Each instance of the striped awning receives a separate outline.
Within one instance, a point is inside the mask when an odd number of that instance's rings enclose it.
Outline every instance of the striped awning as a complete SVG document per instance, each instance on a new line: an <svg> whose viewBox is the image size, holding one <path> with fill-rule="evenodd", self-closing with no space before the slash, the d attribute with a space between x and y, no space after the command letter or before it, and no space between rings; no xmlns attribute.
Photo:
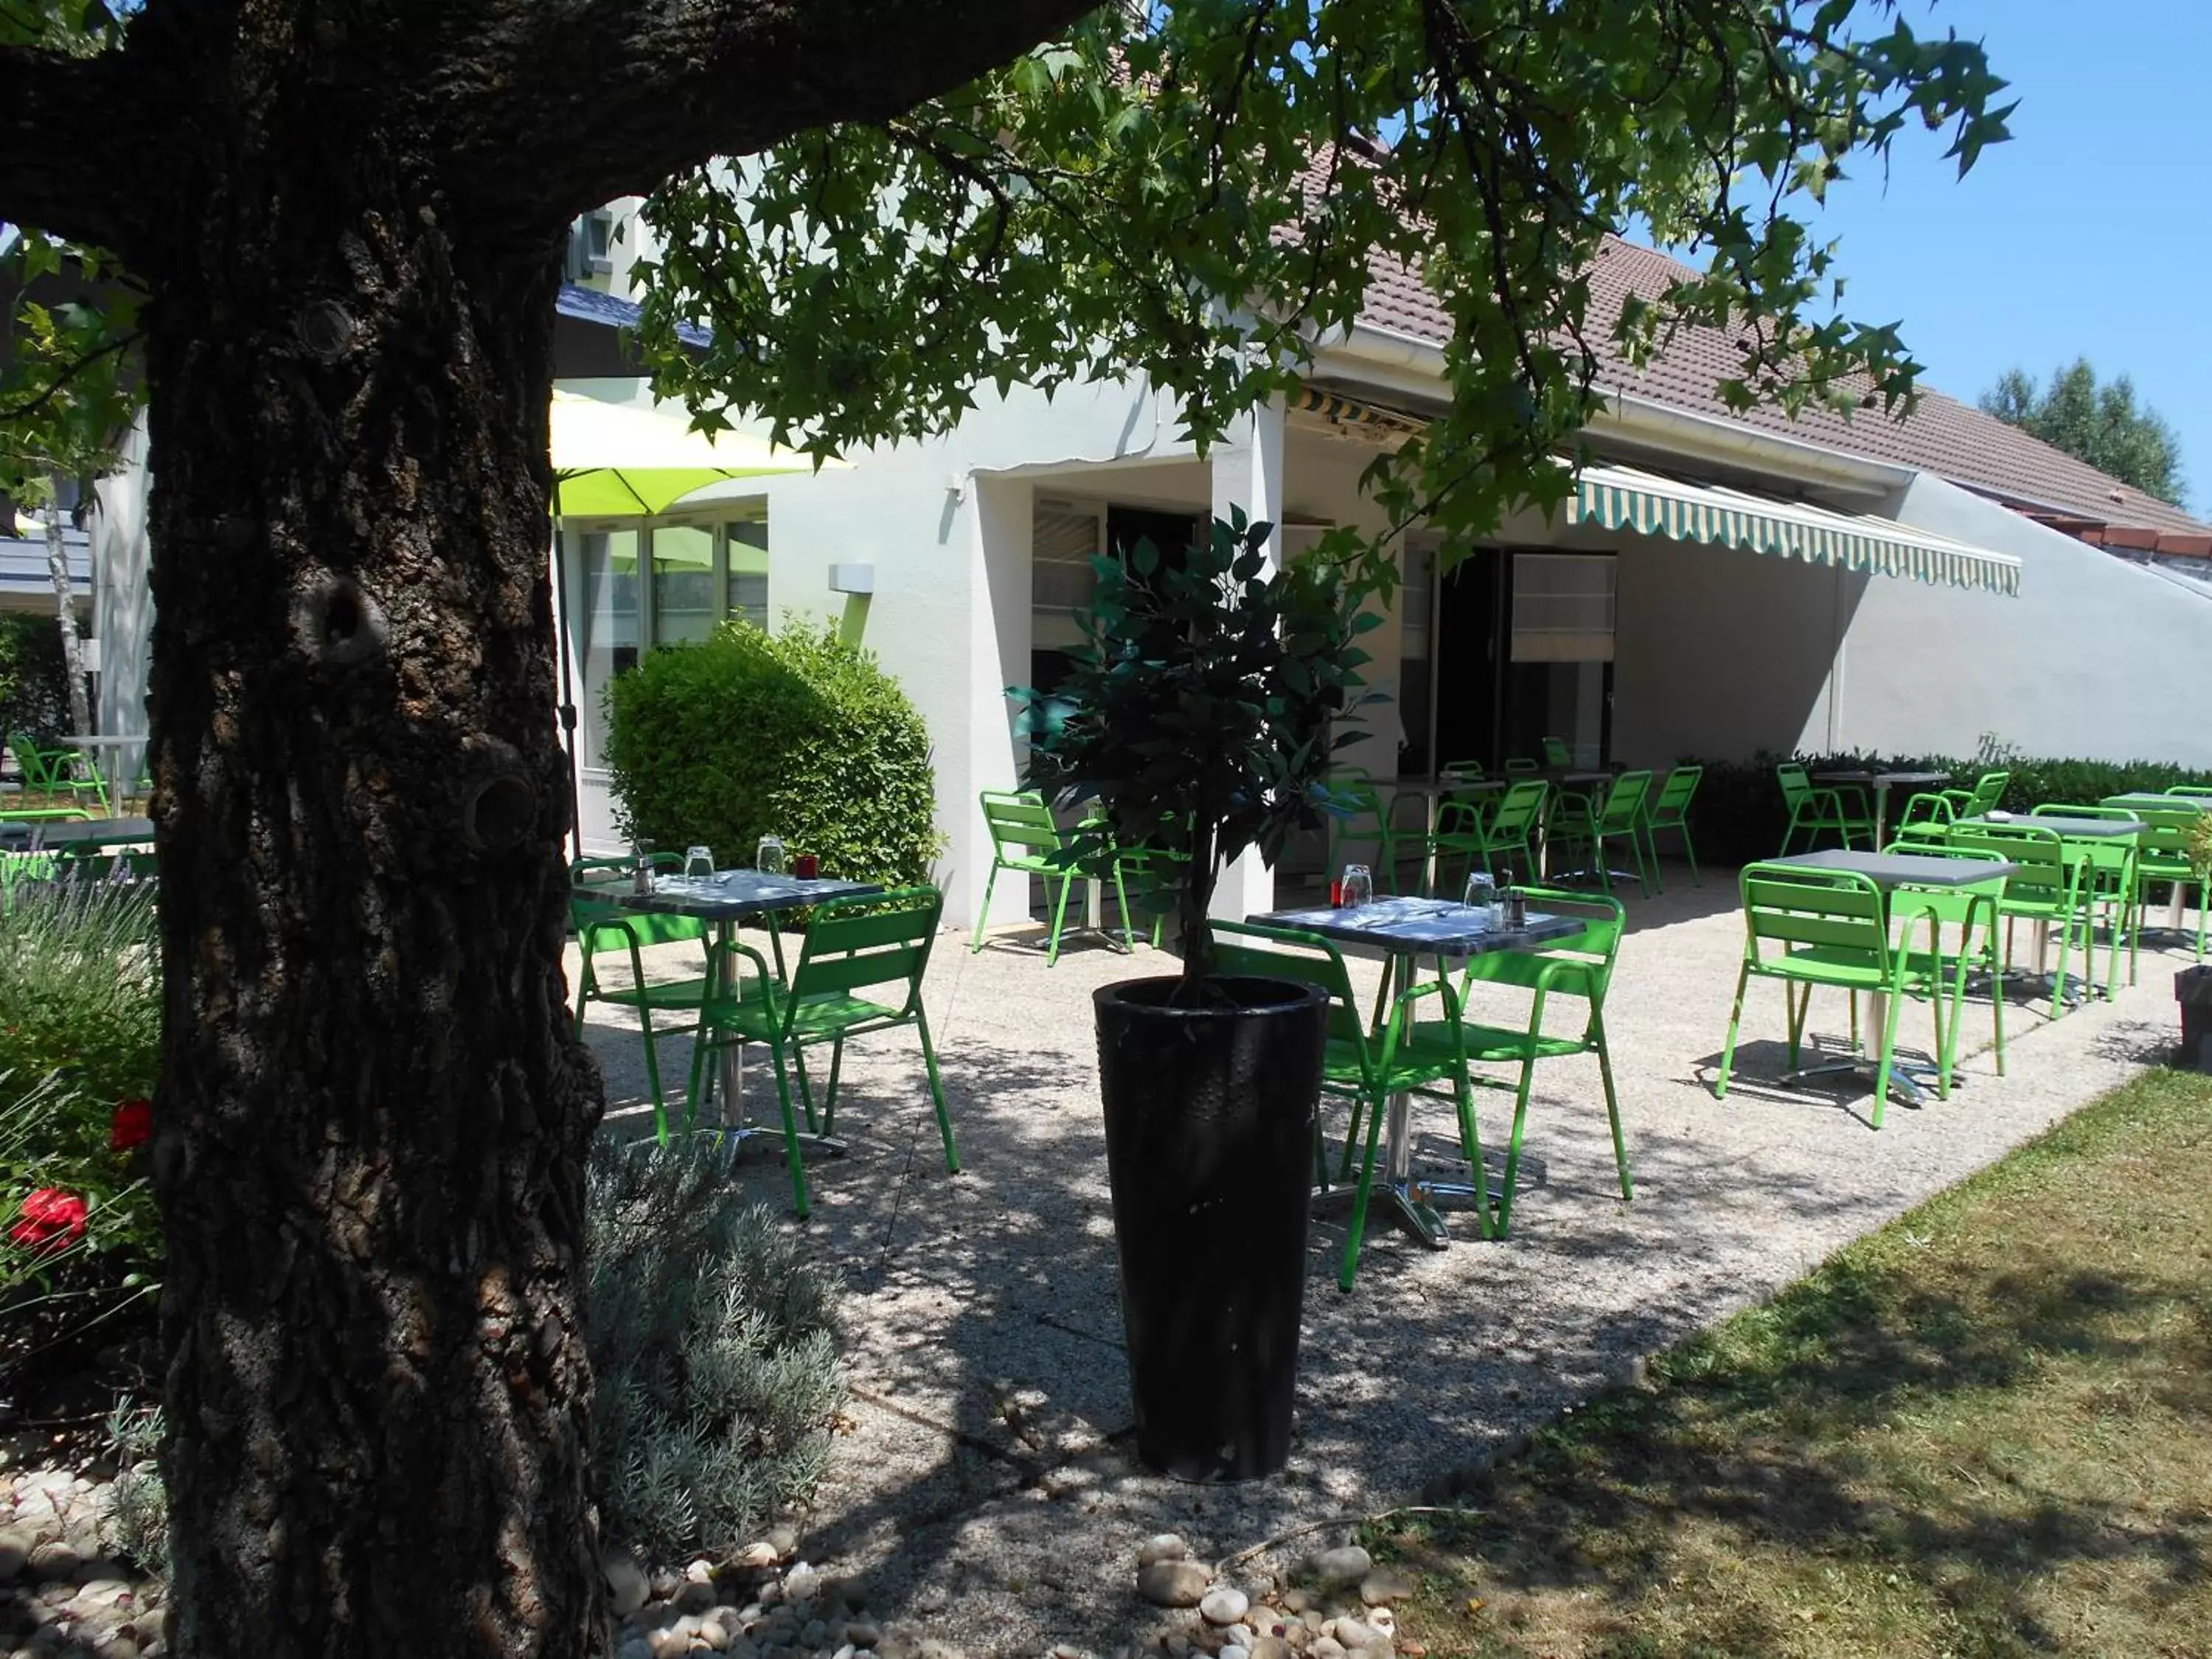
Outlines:
<svg viewBox="0 0 2212 1659"><path fill-rule="evenodd" d="M1713 484L1692 483L1620 465L1589 465L1582 470L1566 507L1567 520L1679 540L1740 548L1753 553L1937 584L2017 595L2021 562L2015 557L1962 544L1881 517L1844 514Z"/></svg>

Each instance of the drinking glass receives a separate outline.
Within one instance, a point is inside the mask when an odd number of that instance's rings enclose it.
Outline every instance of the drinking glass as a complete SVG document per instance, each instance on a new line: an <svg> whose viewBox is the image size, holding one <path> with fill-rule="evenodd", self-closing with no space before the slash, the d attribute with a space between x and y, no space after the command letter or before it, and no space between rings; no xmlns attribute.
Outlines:
<svg viewBox="0 0 2212 1659"><path fill-rule="evenodd" d="M761 837L757 846L756 868L764 874L781 874L786 872L787 863L785 846L778 836L772 833Z"/></svg>
<svg viewBox="0 0 2212 1659"><path fill-rule="evenodd" d="M1373 895L1371 872L1367 866L1361 864L1349 864L1345 868L1342 878L1343 908L1356 908L1371 902Z"/></svg>
<svg viewBox="0 0 2212 1659"><path fill-rule="evenodd" d="M687 878L700 880L710 880L715 872L710 848L703 845L692 845L686 850L684 872Z"/></svg>
<svg viewBox="0 0 2212 1659"><path fill-rule="evenodd" d="M1467 884L1463 902L1468 908L1482 912L1487 925L1495 926L1498 919L1498 890L1494 878L1486 870L1471 872Z"/></svg>

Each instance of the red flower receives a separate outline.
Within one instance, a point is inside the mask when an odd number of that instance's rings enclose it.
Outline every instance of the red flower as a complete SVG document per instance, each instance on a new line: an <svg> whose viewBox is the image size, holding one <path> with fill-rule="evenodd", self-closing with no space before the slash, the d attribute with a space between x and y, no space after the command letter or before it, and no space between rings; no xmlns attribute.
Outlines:
<svg viewBox="0 0 2212 1659"><path fill-rule="evenodd" d="M112 1122L109 1146L112 1151L128 1151L147 1142L153 1134L153 1109L151 1102L143 1097L130 1097L118 1103Z"/></svg>
<svg viewBox="0 0 2212 1659"><path fill-rule="evenodd" d="M84 1236L88 1207L82 1197L52 1188L43 1188L32 1192L23 1201L21 1218L9 1231L9 1239L24 1249L53 1250L65 1248Z"/></svg>

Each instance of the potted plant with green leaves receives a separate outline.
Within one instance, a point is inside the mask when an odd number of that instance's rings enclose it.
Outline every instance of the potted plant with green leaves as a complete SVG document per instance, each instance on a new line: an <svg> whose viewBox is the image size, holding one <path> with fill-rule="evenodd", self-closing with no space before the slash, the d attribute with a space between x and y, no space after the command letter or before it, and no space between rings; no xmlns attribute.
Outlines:
<svg viewBox="0 0 2212 1659"><path fill-rule="evenodd" d="M1279 566L1267 551L1272 526L1237 514L1182 550L1139 544L1124 560L1102 557L1072 672L1050 696L1020 690L1030 744L1026 782L1050 795L1095 797L1099 808L1066 852L1070 860L1135 860L1171 890L1183 965L1180 975L1127 980L1096 993L1103 1103L1140 1461L1186 1480L1247 1479L1279 1470L1288 1458L1315 1129L1329 1007L1315 987L1216 974L1208 909L1223 870L1249 850L1273 866L1295 836L1318 826L1331 805L1327 776L1343 717L1363 701L1358 635L1378 623L1337 562L1316 554Z"/></svg>

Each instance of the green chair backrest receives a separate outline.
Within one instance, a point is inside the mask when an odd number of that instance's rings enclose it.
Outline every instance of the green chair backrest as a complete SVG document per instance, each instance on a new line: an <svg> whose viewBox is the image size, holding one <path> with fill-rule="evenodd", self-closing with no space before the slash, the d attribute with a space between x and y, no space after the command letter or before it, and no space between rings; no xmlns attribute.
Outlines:
<svg viewBox="0 0 2212 1659"><path fill-rule="evenodd" d="M1609 785L1597 822L1601 834L1626 834L1638 822L1650 790L1653 775L1648 770L1630 770L1619 774Z"/></svg>
<svg viewBox="0 0 2212 1659"><path fill-rule="evenodd" d="M1573 765L1574 757L1571 746L1561 738L1546 736L1541 741L1545 762L1547 766L1562 769Z"/></svg>
<svg viewBox="0 0 2212 1659"><path fill-rule="evenodd" d="M2125 819L2136 818L2141 816L2131 808L2061 803L2044 803L2033 807L2031 817L2049 817Z"/></svg>
<svg viewBox="0 0 2212 1659"><path fill-rule="evenodd" d="M1701 764L1677 765L1666 776L1652 804L1651 820L1656 826L1679 823L1685 818L1702 778Z"/></svg>
<svg viewBox="0 0 2212 1659"><path fill-rule="evenodd" d="M2204 797L2212 799L2212 782L2179 784L2169 787L2164 793L2169 795Z"/></svg>
<svg viewBox="0 0 2212 1659"><path fill-rule="evenodd" d="M1448 763L1440 769L1439 778L1448 781L1474 781L1482 780L1486 776L1485 769L1480 763L1471 761L1459 761Z"/></svg>
<svg viewBox="0 0 2212 1659"><path fill-rule="evenodd" d="M1550 785L1540 778L1514 783L1505 793L1490 823L1490 836L1518 841L1531 833L1542 820Z"/></svg>
<svg viewBox="0 0 2212 1659"><path fill-rule="evenodd" d="M1963 953L1972 954L1972 931L1977 921L1994 926L1997 902L2002 900L2008 881L2005 876L1998 875L1956 885L1901 883L1892 891L1892 918L1904 923L1908 932L1912 920L1931 915L1938 921L1966 928L1960 947ZM1989 863L1999 862L1999 854L1990 851L1908 837L1892 842L1887 853ZM1900 945L1910 949L1917 942L1901 938Z"/></svg>
<svg viewBox="0 0 2212 1659"><path fill-rule="evenodd" d="M1762 946L1781 946L1781 959L1816 950L1826 959L1873 969L1887 976L1892 956L1883 894L1872 880L1857 872L1826 870L1768 862L1754 862L1741 871L1741 890L1747 926L1746 953L1754 963L1771 963Z"/></svg>
<svg viewBox="0 0 2212 1659"><path fill-rule="evenodd" d="M710 926L699 917L632 910L608 897L594 895L595 887L626 891L634 872L634 860L623 857L585 857L572 861L570 921L580 949L588 955L615 949L700 940L707 936ZM656 872L681 872L683 856L673 853L656 853L650 857Z"/></svg>
<svg viewBox="0 0 2212 1659"><path fill-rule="evenodd" d="M0 813L0 824L16 822L38 823L60 821L88 822L91 815L86 809L76 807L36 809L11 809Z"/></svg>
<svg viewBox="0 0 2212 1659"><path fill-rule="evenodd" d="M809 924L802 955L791 977L788 1020L809 998L839 995L889 984L904 984L907 995L897 1013L909 1015L919 1004L922 979L941 915L942 894L936 887L923 885L828 902L816 908Z"/></svg>
<svg viewBox="0 0 2212 1659"><path fill-rule="evenodd" d="M2136 814L2145 824L2137 842L2140 866L2145 874L2167 878L2194 872L2187 846L2193 826L2203 815L2202 809L2183 805L2172 811L2146 807Z"/></svg>
<svg viewBox="0 0 2212 1659"><path fill-rule="evenodd" d="M1524 757L1515 757L1507 759L1504 764L1505 770L1510 774L1535 773L1542 769L1540 763L1535 760Z"/></svg>
<svg viewBox="0 0 2212 1659"><path fill-rule="evenodd" d="M1601 1012L1625 927L1625 908L1618 898L1538 886L1521 889L1531 911L1581 920L1582 932L1546 943L1537 949L1489 951L1469 958L1462 1000L1471 1007L1474 985L1508 985L1582 997L1589 1001L1593 1016ZM1561 974L1560 964L1579 964L1579 971Z"/></svg>
<svg viewBox="0 0 2212 1659"><path fill-rule="evenodd" d="M1970 817L1980 816L1996 810L2001 806L2011 777L2009 771L1993 771L1982 774L1972 791L1962 816Z"/></svg>
<svg viewBox="0 0 2212 1659"><path fill-rule="evenodd" d="M1485 827L1482 809L1477 802L1449 798L1438 808L1437 838L1439 842L1463 844L1480 841Z"/></svg>
<svg viewBox="0 0 2212 1659"><path fill-rule="evenodd" d="M1811 796L1813 788L1806 769L1800 763L1789 763L1778 765L1775 771L1787 808L1794 813L1801 803Z"/></svg>
<svg viewBox="0 0 2212 1659"><path fill-rule="evenodd" d="M2068 845L2054 830L2035 826L2031 820L2022 819L2000 824L1978 824L1953 829L1947 842L1953 849L1990 853L2021 866L2007 882L2003 902L2008 909L2055 908L2071 913L2078 894L2082 860L2069 854Z"/></svg>
<svg viewBox="0 0 2212 1659"><path fill-rule="evenodd" d="M1064 838L1042 795L1033 792L982 791L978 799L996 852L1001 858L1035 858L1060 849Z"/></svg>
<svg viewBox="0 0 2212 1659"><path fill-rule="evenodd" d="M1212 925L1216 971L1221 975L1279 979L1316 986L1330 998L1328 1036L1352 1045L1364 1067L1368 1063L1367 1035L1342 954L1333 942L1314 933L1249 923L1217 922Z"/></svg>
<svg viewBox="0 0 2212 1659"><path fill-rule="evenodd" d="M27 785L44 791L63 787L66 781L57 772L56 764L63 757L59 751L50 752L40 750L31 738L18 732L8 737L8 747L15 756Z"/></svg>

